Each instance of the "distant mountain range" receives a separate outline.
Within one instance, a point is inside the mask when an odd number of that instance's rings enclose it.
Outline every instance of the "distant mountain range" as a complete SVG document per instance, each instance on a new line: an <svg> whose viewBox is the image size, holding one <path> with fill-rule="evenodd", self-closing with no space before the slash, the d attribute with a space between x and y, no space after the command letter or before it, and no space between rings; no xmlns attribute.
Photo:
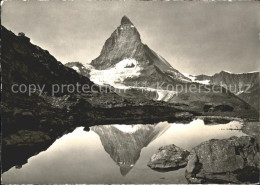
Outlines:
<svg viewBox="0 0 260 185"><path fill-rule="evenodd" d="M121 19L121 23L106 41L99 56L88 64L82 64L78 62L71 62L64 65L75 69L81 74L90 78L94 83L102 85L110 85L117 89L124 89L117 94L125 97L149 99L163 101L170 103L180 103L187 104L191 110L202 111L205 104L209 103L214 107L224 104L233 107L234 111L241 111L241 109L249 109L247 103L256 108L258 107L255 98L250 95L258 92L259 80L259 73L238 74L236 75L224 72L211 76L203 75L195 76L179 72L175 69L162 57L146 45L142 43L140 34L132 22L125 16ZM245 93L247 83L254 90L249 92L248 97ZM196 92L184 91L179 85L188 89L192 86ZM225 88L224 85L231 86L236 86L234 93L231 88ZM206 90L211 88L210 93ZM222 91L217 93L214 91ZM243 86L240 88L237 86Z"/></svg>
<svg viewBox="0 0 260 185"><path fill-rule="evenodd" d="M260 80L259 72L237 73L233 73L226 71L222 71L220 72L215 74L211 76L207 75L196 75L198 76L190 75L185 75L193 81L200 83L211 84L219 85L224 87L226 88L239 97L257 109L259 108L259 98L260 90L259 86Z"/></svg>

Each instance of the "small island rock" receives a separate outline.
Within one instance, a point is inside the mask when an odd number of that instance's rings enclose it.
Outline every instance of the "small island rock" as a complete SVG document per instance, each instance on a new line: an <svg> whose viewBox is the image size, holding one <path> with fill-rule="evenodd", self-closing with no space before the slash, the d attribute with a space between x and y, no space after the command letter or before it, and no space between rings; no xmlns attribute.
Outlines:
<svg viewBox="0 0 260 185"><path fill-rule="evenodd" d="M172 144L173 145L168 145L160 147L156 153L151 157L149 163L148 161L148 166L153 169L160 169L169 170L178 169L187 165L188 159L189 151L183 149Z"/></svg>

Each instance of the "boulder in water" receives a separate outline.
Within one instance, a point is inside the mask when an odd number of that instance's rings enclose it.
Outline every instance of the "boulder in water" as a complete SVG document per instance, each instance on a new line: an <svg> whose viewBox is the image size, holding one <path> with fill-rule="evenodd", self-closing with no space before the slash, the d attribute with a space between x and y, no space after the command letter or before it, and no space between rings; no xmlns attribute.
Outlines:
<svg viewBox="0 0 260 185"><path fill-rule="evenodd" d="M220 140L214 139L204 142L192 149L187 166L186 173L185 175L188 181L192 183L203 183L201 182L210 183L252 183L259 182L259 161L260 157L259 144L259 137L241 136L243 137L232 137L228 139L224 139Z"/></svg>
<svg viewBox="0 0 260 185"><path fill-rule="evenodd" d="M171 145L167 145L159 148L157 152L153 155L148 163L148 166L153 169L158 170L171 170L178 169L187 165L189 152L188 151L176 146L173 144Z"/></svg>

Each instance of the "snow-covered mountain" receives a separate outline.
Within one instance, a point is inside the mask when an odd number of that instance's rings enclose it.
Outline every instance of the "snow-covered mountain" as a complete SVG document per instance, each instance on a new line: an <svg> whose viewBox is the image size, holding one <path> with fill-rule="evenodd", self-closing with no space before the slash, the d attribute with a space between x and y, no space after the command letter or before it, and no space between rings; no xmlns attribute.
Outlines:
<svg viewBox="0 0 260 185"><path fill-rule="evenodd" d="M125 16L121 19L121 23L108 39L107 39L99 56L90 63L97 70L101 70L98 74L99 79L95 80L96 75L97 76L97 72L94 72L91 74L93 81L109 81L112 86L111 82L112 83L117 84L122 84L128 86L134 86L136 81L138 81L140 87L148 86L149 87L153 87L157 86L155 82L160 82L164 81L170 83L185 82L190 80L181 73L172 67L167 61L152 50L146 45L142 43L140 35L138 31L131 21Z"/></svg>
<svg viewBox="0 0 260 185"><path fill-rule="evenodd" d="M109 39L107 39L99 56L89 64L83 64L76 62L71 62L64 65L72 68L81 74L90 78L95 83L101 85L110 85L118 89L124 89L126 94L131 94L135 91L140 92L147 92L149 95L149 99L160 100L166 101L176 95L178 91L172 90L169 91L166 87L168 84L173 85L191 82L191 80L174 68L162 57L152 50L146 45L142 43L140 35L138 31L131 21L125 16L121 19L121 23L112 34ZM157 89L159 85L161 89ZM152 99L150 95L150 94L152 94Z"/></svg>

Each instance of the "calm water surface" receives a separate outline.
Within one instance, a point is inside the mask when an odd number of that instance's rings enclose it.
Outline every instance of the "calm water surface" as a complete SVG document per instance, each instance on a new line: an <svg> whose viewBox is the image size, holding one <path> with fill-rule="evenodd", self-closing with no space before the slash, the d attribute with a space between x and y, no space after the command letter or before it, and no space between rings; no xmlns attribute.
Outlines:
<svg viewBox="0 0 260 185"><path fill-rule="evenodd" d="M164 172L158 172L147 167L147 163L152 155L155 153L158 148L164 145L173 144L182 148L189 150L202 142L213 138L218 139L228 138L232 136L241 136L245 135L239 130L229 130L232 129L238 129L242 126L240 122L234 121L227 124L213 125L204 125L203 120L194 120L189 124L171 123L163 122L153 125L116 125L96 126L91 128L91 131L87 132L81 127L55 141L47 150L29 159L27 164L23 165L20 169L13 167L2 175L3 183L93 183L187 183L184 177L185 167L176 171Z"/></svg>

